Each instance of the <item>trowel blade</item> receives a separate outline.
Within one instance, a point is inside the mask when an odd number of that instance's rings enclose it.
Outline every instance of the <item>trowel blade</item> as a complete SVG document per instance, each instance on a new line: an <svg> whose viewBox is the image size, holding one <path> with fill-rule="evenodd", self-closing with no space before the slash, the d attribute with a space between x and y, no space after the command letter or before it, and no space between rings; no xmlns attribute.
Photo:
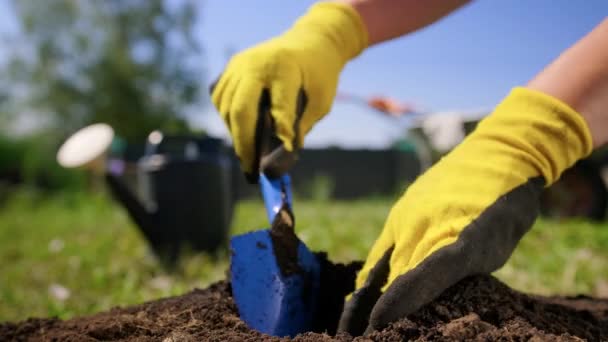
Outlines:
<svg viewBox="0 0 608 342"><path fill-rule="evenodd" d="M251 328L264 333L275 336L288 336L292 337L300 333L312 331L317 297L320 285L320 264L317 258L301 241L297 240L297 265L292 265L288 271L282 270L278 259L286 256L276 256L270 229L264 229L236 236L231 239L232 256L230 269L232 292L241 319Z"/></svg>

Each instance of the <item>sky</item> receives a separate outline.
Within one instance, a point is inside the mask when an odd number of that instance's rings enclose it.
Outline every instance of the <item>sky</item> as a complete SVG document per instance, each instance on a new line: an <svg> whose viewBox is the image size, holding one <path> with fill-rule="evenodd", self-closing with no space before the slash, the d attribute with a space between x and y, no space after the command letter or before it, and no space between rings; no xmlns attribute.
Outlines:
<svg viewBox="0 0 608 342"><path fill-rule="evenodd" d="M523 85L563 51L587 33L608 15L608 0L573 1L569 0L478 0L471 3L428 27L403 37L371 47L345 67L340 76L339 91L363 96L380 95L414 103L428 110L441 112L493 108L515 86ZM316 1L259 0L255 1L210 0L200 2L200 22L195 32L203 46L206 71L203 89L220 74L230 55L277 35L285 30ZM403 134L409 122L383 117L367 107L351 103L336 101L330 113L316 125L306 139L305 145L311 147L332 145L348 148L382 148ZM221 119L213 106L209 104L193 111L192 124L205 129L213 135L230 139ZM0 30L10 29L12 18L6 6L7 0L0 0Z"/></svg>
<svg viewBox="0 0 608 342"><path fill-rule="evenodd" d="M363 96L382 95L413 102L432 111L470 110L493 107L515 86L524 84L563 51L587 33L608 14L608 0L573 1L569 0L486 0L473 2L430 26L406 36L371 47L347 65L340 76L339 91L358 94ZM316 1L257 0L250 1L222 0L206 2L202 11L202 20L199 31L206 49L209 77L216 77L222 70L231 51L239 51L283 32ZM380 116L366 107L349 103L335 102L331 112L307 136L305 144L311 147L331 145L358 148L381 148L403 133L408 124ZM227 134L218 116L212 108L200 119L207 127L216 130L218 134Z"/></svg>

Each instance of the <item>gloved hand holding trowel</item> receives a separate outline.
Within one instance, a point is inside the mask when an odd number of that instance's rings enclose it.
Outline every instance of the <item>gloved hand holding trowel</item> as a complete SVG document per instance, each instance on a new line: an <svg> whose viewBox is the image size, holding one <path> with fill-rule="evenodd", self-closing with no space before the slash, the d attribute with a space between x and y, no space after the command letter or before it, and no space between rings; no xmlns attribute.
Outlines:
<svg viewBox="0 0 608 342"><path fill-rule="evenodd" d="M348 299L340 322L340 329L354 335L380 328L411 313L432 300L447 288L468 275L493 272L505 263L520 239L531 227L537 215L539 195L543 189L557 180L562 172L608 140L608 21L604 21L592 32L563 54L524 87L516 87L462 143L417 180L394 206L357 279L356 290ZM370 46L408 33L429 25L467 2L462 0L401 1L383 0L344 0L316 4L282 35L237 54L230 62L213 89L212 98L232 134L236 152L249 179L253 182L257 179L260 156L258 139L259 100L264 88L269 92L274 129L285 150L294 152L303 146L304 137L330 109L342 67ZM309 100L301 118L297 115L296 102L301 89Z"/></svg>

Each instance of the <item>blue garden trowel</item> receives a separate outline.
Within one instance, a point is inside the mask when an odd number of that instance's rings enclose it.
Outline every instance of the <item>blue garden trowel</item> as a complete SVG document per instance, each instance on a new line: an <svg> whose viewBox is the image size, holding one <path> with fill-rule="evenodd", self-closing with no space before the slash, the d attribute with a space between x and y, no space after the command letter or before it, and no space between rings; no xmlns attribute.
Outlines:
<svg viewBox="0 0 608 342"><path fill-rule="evenodd" d="M292 336L312 330L313 326L319 288L321 267L317 258L298 238L295 233L295 219L293 213L290 175L285 171L293 164L294 156L280 147L276 147L278 138L268 138L263 144L270 153L262 153L259 182L269 222L272 227L235 236L231 240L232 255L230 268L232 293L241 319L251 328L263 333L275 336ZM272 124L269 120L269 115L264 114L265 132L271 131Z"/></svg>

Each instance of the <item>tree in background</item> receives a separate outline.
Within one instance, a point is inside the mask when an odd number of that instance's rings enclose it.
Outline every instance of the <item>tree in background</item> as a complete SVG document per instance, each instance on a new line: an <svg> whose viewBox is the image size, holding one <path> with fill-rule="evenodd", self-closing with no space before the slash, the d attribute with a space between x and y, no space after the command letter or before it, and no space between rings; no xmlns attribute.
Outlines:
<svg viewBox="0 0 608 342"><path fill-rule="evenodd" d="M201 48L194 36L198 4L193 0L105 0L101 1L51 0L8 0L15 13L17 27L1 37L4 48L0 56L0 196L3 182L25 183L46 189L82 188L82 175L62 168L55 161L56 150L66 137L83 127L94 122L105 122L113 126L119 136L131 143L141 144L151 130L160 129L168 133L183 133L189 131L185 115L188 110L201 104L201 85L205 82Z"/></svg>
<svg viewBox="0 0 608 342"><path fill-rule="evenodd" d="M200 46L192 35L197 16L194 1L131 0L78 1L68 0L14 0L12 3L20 22L18 48L2 77L8 77L12 88L19 91L12 97L25 99L19 106L13 106L12 110L31 113L55 135L63 137L88 124L101 121L111 124L120 136L132 142L141 142L151 130L158 129L174 133L188 131L185 115L187 107L198 104L203 76Z"/></svg>

